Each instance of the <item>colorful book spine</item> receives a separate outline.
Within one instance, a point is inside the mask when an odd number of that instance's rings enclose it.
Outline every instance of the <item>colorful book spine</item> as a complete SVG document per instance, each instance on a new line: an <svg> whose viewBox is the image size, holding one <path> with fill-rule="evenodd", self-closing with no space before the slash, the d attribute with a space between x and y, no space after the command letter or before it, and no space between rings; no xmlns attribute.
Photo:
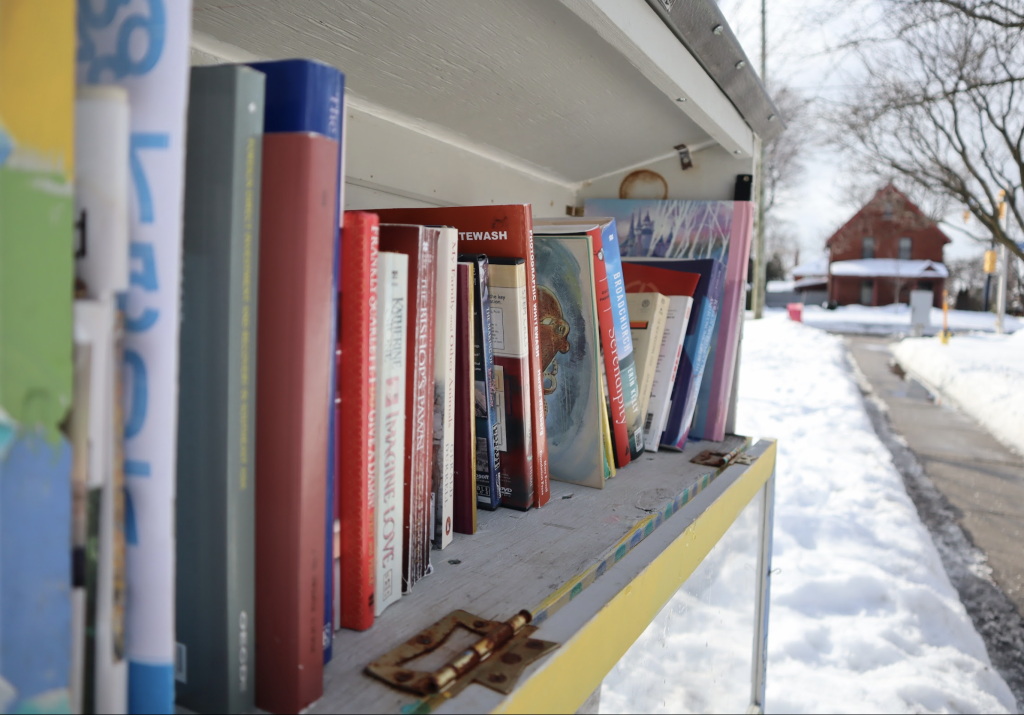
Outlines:
<svg viewBox="0 0 1024 715"><path fill-rule="evenodd" d="M326 487L332 308L333 204L323 199L337 192L337 142L312 132L264 134L260 221L259 302L257 348L257 389L260 401L256 422L256 557L256 706L272 712L297 712L322 695L325 543L323 521Z"/></svg>
<svg viewBox="0 0 1024 715"><path fill-rule="evenodd" d="M459 253L475 253L484 252L490 257L521 257L526 259L526 271L530 344L530 367L531 393L537 395L544 394L539 333L540 328L531 206L527 204L462 207L388 209L378 211L383 221L403 222L455 226L459 232ZM550 499L548 444L543 400L537 400L532 403L533 415L534 486L535 506L544 506Z"/></svg>
<svg viewBox="0 0 1024 715"><path fill-rule="evenodd" d="M496 446L500 454L500 479L501 505L525 511L533 505L533 472L532 435L529 372L529 354L525 268L525 260L496 258L489 261L488 289L490 298L491 326L494 357L498 423L496 434Z"/></svg>
<svg viewBox="0 0 1024 715"><path fill-rule="evenodd" d="M552 479L603 489L607 473L604 434L607 422L602 411L602 402L598 346L600 342L594 287L593 249L591 236L583 234L570 236L536 236L537 278L541 324L540 339L545 380L543 399L547 405L546 415Z"/></svg>
<svg viewBox="0 0 1024 715"><path fill-rule="evenodd" d="M314 132L337 141L336 179L338 188L334 196L334 242L331 259L333 267L331 315L337 315L340 282L341 236L343 202L344 130L344 74L325 63L304 59L281 60L251 63L252 67L266 75L266 105L264 130L267 134L281 132ZM325 508L324 616L323 633L324 664L332 658L333 637L333 543L335 512L340 510L340 497L335 469L335 452L339 447L333 438L336 433L334 404L328 407L329 436L326 471L327 497ZM336 322L332 320L330 327L332 331L329 356L333 354L337 339ZM333 359L330 363L331 375L331 395L335 392L336 379Z"/></svg>
<svg viewBox="0 0 1024 715"><path fill-rule="evenodd" d="M341 627L363 631L373 625L376 561L374 550L374 529L377 498L375 492L378 465L376 411L378 339L378 274L379 222L375 214L360 212L345 212L342 251L341 334L341 371L346 379L341 382L341 440L338 445L344 459L346 478L338 483L341 563L340 580Z"/></svg>
<svg viewBox="0 0 1024 715"><path fill-rule="evenodd" d="M245 712L254 708L255 649L249 624L255 617L256 500L255 443L257 393L255 381L259 279L259 219L264 91L264 75L243 65L194 67L191 76L185 198L180 390L178 439L177 546L177 702L196 712Z"/></svg>
<svg viewBox="0 0 1024 715"><path fill-rule="evenodd" d="M500 456L497 446L497 433L498 421L493 344L488 284L489 264L487 256L483 254L461 254L459 260L471 260L474 264L474 317L475 351L474 355L476 434L476 485L478 506L490 510L496 509L500 504Z"/></svg>
<svg viewBox="0 0 1024 715"><path fill-rule="evenodd" d="M72 706L69 679L72 664L71 583L72 475L71 448L60 428L73 398L73 236L75 4L70 0L42 3L31 0L0 2L0 280L0 712L69 712Z"/></svg>
<svg viewBox="0 0 1024 715"><path fill-rule="evenodd" d="M475 264L459 261L457 268L456 366L455 441L453 519L455 532L465 534L475 534L477 528L476 471L475 386L474 363L475 359L474 302L474 282Z"/></svg>
<svg viewBox="0 0 1024 715"><path fill-rule="evenodd" d="M688 322L690 318L692 302L692 297L672 295L668 297L669 303L663 336L659 347L652 388L652 395L645 423L645 443L647 451L657 452L670 405L672 393L676 379Z"/></svg>
<svg viewBox="0 0 1024 715"><path fill-rule="evenodd" d="M179 340L185 126L189 76L189 46L193 2L151 2L108 4L101 13L91 3L77 2L77 73L79 84L110 82L123 86L129 93L131 108L130 164L135 208L131 220L131 286L125 305L125 360L128 388L125 433L126 516L128 597L127 601L126 646L129 665L129 712L170 712L174 701L175 615L175 502ZM122 40L131 35L131 57Z"/></svg>
<svg viewBox="0 0 1024 715"><path fill-rule="evenodd" d="M386 607L398 600L402 594L403 532L403 476L405 437L406 340L408 305L408 255L381 251L379 258L378 298L377 302L378 334L376 409L376 445L377 461L375 538L375 615L380 615Z"/></svg>
<svg viewBox="0 0 1024 715"><path fill-rule="evenodd" d="M668 307L668 299L663 295L656 293L628 293L627 300L631 323L632 340L637 357L638 377L640 383L641 407L644 414L648 414L658 352L664 330Z"/></svg>
<svg viewBox="0 0 1024 715"><path fill-rule="evenodd" d="M79 712L127 712L128 666L125 657L125 569L123 423L121 402L124 320L117 303L129 286L129 152L130 122L127 90L114 85L79 86L75 109L75 223L77 236L75 324L76 328L76 399L71 420L81 422L88 444L74 446L76 466L84 450L83 473L75 476L75 543L85 548L75 552L75 582L84 598L75 609L76 660L81 659L73 674L73 697ZM87 401L79 409L78 390L85 390ZM89 364L78 366L79 356Z"/></svg>
<svg viewBox="0 0 1024 715"><path fill-rule="evenodd" d="M434 401L431 541L435 549L444 549L453 539L454 458L455 362L455 338L457 271L458 256L457 251L458 231L446 226L440 230L438 246L436 301L437 307L434 366L435 378Z"/></svg>
<svg viewBox="0 0 1024 715"><path fill-rule="evenodd" d="M408 255L408 305L406 356L405 445L405 462L403 472L404 506L403 527L403 593L408 591L426 574L430 564L429 519L432 465L435 318L436 312L436 262L440 229L420 226L381 223L380 249Z"/></svg>

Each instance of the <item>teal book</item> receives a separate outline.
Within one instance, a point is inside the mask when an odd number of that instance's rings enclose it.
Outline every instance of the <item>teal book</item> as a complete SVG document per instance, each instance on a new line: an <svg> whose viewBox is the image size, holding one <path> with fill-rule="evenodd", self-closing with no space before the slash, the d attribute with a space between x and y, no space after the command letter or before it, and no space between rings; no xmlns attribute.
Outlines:
<svg viewBox="0 0 1024 715"><path fill-rule="evenodd" d="M194 67L191 72L185 197L177 475L177 620L176 697L179 705L198 712L248 712L254 709L255 675L255 487L256 345L261 168L265 75L245 66Z"/></svg>
<svg viewBox="0 0 1024 715"><path fill-rule="evenodd" d="M550 473L553 479L603 489L607 469L603 435L599 356L599 341L592 240L589 235L534 236L541 362L543 377L545 409Z"/></svg>

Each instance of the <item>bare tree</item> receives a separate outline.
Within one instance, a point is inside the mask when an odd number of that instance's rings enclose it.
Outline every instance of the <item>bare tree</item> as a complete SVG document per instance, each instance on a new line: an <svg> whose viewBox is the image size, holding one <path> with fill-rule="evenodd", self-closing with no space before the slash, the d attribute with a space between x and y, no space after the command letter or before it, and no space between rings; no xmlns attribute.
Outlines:
<svg viewBox="0 0 1024 715"><path fill-rule="evenodd" d="M859 171L874 181L899 177L929 196L937 208L967 207L989 235L975 238L988 241L990 236L1024 258L1013 237L1024 235L1024 112L1020 111L1024 90L1024 27L1014 24L1014 18L1024 6L1016 0L895 0L872 28L873 37L854 34L846 45L860 56L866 80L832 115L835 143L851 152ZM1010 218L1005 231L999 220L1000 191L1004 192Z"/></svg>

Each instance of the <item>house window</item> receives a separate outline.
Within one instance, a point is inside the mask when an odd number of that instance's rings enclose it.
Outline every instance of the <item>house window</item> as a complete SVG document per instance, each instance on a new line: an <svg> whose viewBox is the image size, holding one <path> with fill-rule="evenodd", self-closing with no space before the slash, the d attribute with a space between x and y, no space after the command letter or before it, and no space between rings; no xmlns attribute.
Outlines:
<svg viewBox="0 0 1024 715"><path fill-rule="evenodd" d="M901 237L899 240L899 259L904 260L910 260L912 251L912 239L909 237Z"/></svg>
<svg viewBox="0 0 1024 715"><path fill-rule="evenodd" d="M873 305L874 295L874 285L873 280L865 280L861 282L860 299L860 304L867 306Z"/></svg>
<svg viewBox="0 0 1024 715"><path fill-rule="evenodd" d="M862 242L862 258L867 259L873 259L875 256L875 239L872 237L865 237Z"/></svg>
<svg viewBox="0 0 1024 715"><path fill-rule="evenodd" d="M933 282L929 280L918 281L917 289L921 290L925 290L932 291L933 289Z"/></svg>

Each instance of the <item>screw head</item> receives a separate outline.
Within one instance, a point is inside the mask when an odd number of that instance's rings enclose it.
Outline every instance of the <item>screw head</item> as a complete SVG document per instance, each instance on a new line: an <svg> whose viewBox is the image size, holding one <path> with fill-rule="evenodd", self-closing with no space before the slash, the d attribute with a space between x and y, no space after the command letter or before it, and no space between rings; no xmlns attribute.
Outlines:
<svg viewBox="0 0 1024 715"><path fill-rule="evenodd" d="M719 24L713 27L712 31L714 35L719 36L723 34L724 30L723 25Z"/></svg>
<svg viewBox="0 0 1024 715"><path fill-rule="evenodd" d="M488 675L488 680L493 683L502 683L507 680L507 676L502 673L492 673Z"/></svg>
<svg viewBox="0 0 1024 715"><path fill-rule="evenodd" d="M394 675L396 681L402 683L408 682L412 680L414 676L411 672L405 671L400 671Z"/></svg>
<svg viewBox="0 0 1024 715"><path fill-rule="evenodd" d="M686 102L688 98L684 97L680 97L676 99L677 102L682 103Z"/></svg>
<svg viewBox="0 0 1024 715"><path fill-rule="evenodd" d="M734 150L734 154L738 155L742 154L742 151L738 149L736 150Z"/></svg>
<svg viewBox="0 0 1024 715"><path fill-rule="evenodd" d="M738 70L743 68L746 66L746 62L743 60L741 60L736 63L735 68Z"/></svg>
<svg viewBox="0 0 1024 715"><path fill-rule="evenodd" d="M771 122L776 120L777 116L773 113L768 116L768 121Z"/></svg>

